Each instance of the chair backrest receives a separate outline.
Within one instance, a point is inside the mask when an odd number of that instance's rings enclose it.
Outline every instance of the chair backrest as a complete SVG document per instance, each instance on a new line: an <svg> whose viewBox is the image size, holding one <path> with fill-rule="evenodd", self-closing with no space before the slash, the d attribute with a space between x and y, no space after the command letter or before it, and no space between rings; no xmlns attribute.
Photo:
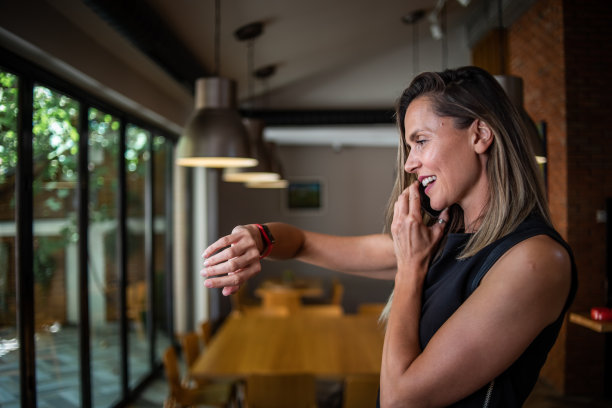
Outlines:
<svg viewBox="0 0 612 408"><path fill-rule="evenodd" d="M308 316L331 317L338 317L344 315L344 311L342 306L333 304L324 304L320 305L306 305L301 308L297 314L301 316Z"/></svg>
<svg viewBox="0 0 612 408"><path fill-rule="evenodd" d="M305 374L288 374L284 375L252 375L247 378L246 389L246 400L248 408L284 408L288 407L297 408L311 408L316 407L316 389L314 376Z"/></svg>
<svg viewBox="0 0 612 408"><path fill-rule="evenodd" d="M200 325L200 335L202 340L202 344L206 346L209 342L211 337L212 330L212 326L210 321L206 320L208 321L203 321Z"/></svg>
<svg viewBox="0 0 612 408"><path fill-rule="evenodd" d="M385 303L363 303L358 306L357 313L360 314L371 314L380 315L385 307Z"/></svg>
<svg viewBox="0 0 612 408"><path fill-rule="evenodd" d="M248 282L244 282L240 287L238 291L230 296L230 299L232 307L232 311L244 312L246 308L253 306L259 306L261 302L249 295L248 288Z"/></svg>
<svg viewBox="0 0 612 408"><path fill-rule="evenodd" d="M338 280L334 280L332 284L331 298L330 303L336 305L341 305L343 297L344 289L343 285Z"/></svg>
<svg viewBox="0 0 612 408"><path fill-rule="evenodd" d="M140 319L140 313L146 310L146 281L138 281L129 284L126 289L126 298L128 313L133 318Z"/></svg>
<svg viewBox="0 0 612 408"><path fill-rule="evenodd" d="M200 343L199 345L200 338L196 332L188 332L182 336L181 340L181 344L183 349L183 353L187 367L191 367L196 360L200 352Z"/></svg>
<svg viewBox="0 0 612 408"><path fill-rule="evenodd" d="M290 311L287 307L281 306L275 307L256 307L245 309L245 315L252 315L274 317L287 317L296 313Z"/></svg>
<svg viewBox="0 0 612 408"><path fill-rule="evenodd" d="M286 308L290 313L299 310L302 306L300 293L294 290L274 289L276 290L267 290L263 295L262 308Z"/></svg>
<svg viewBox="0 0 612 408"><path fill-rule="evenodd" d="M379 375L356 375L347 377L344 384L343 403L343 408L368 408L375 407L377 399L379 387Z"/></svg>

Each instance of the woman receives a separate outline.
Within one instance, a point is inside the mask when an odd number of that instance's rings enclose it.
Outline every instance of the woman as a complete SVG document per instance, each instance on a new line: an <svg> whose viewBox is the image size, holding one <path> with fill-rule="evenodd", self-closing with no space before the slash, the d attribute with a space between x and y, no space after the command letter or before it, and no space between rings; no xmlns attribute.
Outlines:
<svg viewBox="0 0 612 408"><path fill-rule="evenodd" d="M551 226L540 175L526 137L529 129L494 78L485 71L473 66L437 73L424 73L415 78L398 102L397 117L401 135L398 177L387 216L391 234L379 234L357 237L339 237L308 232L280 223L266 224L276 241L269 255L277 259L295 258L330 269L378 277L392 277L395 281L394 295L385 312L387 319L381 371L380 405L384 407L450 406L521 406L534 386L543 363L557 336L576 289L576 272L570 249ZM269 235L254 224L239 227L209 247L204 254L206 287L224 287L224 294L234 293L240 284L260 270L259 256ZM428 197L432 209L443 210L437 219L422 215L420 186ZM228 245L232 246L217 254L212 253Z"/></svg>

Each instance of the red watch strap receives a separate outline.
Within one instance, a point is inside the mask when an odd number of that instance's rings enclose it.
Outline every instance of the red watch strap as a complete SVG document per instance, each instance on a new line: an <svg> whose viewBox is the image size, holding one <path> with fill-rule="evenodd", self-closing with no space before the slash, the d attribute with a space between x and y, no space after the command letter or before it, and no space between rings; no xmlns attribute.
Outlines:
<svg viewBox="0 0 612 408"><path fill-rule="evenodd" d="M259 224L254 224L257 226L264 241L264 245L263 252L264 253L260 254L260 259L267 257L270 253L273 247L273 244L271 240L268 236L264 228Z"/></svg>

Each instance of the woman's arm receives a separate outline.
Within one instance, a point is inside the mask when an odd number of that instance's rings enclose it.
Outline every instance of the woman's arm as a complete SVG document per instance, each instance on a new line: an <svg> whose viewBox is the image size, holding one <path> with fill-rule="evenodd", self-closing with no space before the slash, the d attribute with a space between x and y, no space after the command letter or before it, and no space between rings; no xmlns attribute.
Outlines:
<svg viewBox="0 0 612 408"><path fill-rule="evenodd" d="M305 231L287 223L266 223L275 239L275 243L269 255L270 259L296 259L332 270L374 277L393 279L395 272L395 258L392 239L389 235L379 234L351 237L344 237ZM254 224L236 227L230 235L221 238L206 249L203 255L205 269L200 273L208 278L204 284L208 287L224 287L223 294L228 295L235 292L240 284L260 272L261 266L259 258L263 245L258 227Z"/></svg>
<svg viewBox="0 0 612 408"><path fill-rule="evenodd" d="M408 279L399 275L404 271L398 270L395 289L395 294L385 341L385 351L381 376L381 407L406 406L445 406L471 394L485 385L510 366L524 351L540 332L559 317L568 296L571 278L571 266L569 256L563 247L548 236L536 236L521 242L507 252L489 271L478 288L454 314L450 317L432 338L424 350L420 350L418 338L418 314L411 298L415 296Z"/></svg>

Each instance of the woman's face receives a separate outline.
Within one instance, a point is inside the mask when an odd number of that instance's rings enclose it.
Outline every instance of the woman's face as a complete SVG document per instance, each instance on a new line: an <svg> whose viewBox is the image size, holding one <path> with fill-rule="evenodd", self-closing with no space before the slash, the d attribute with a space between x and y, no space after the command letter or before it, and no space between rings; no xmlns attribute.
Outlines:
<svg viewBox="0 0 612 408"><path fill-rule="evenodd" d="M477 127L477 121L464 130L455 128L453 118L449 117L439 117L432 109L430 99L426 97L419 97L409 104L404 120L405 132L405 141L410 146L410 151L404 167L406 172L416 174L420 183L425 186L425 193L429 196L431 207L437 210L441 210L455 203L459 204L465 212L471 207L479 211L482 207L482 199L487 195L486 182L485 163L474 148L474 132Z"/></svg>

